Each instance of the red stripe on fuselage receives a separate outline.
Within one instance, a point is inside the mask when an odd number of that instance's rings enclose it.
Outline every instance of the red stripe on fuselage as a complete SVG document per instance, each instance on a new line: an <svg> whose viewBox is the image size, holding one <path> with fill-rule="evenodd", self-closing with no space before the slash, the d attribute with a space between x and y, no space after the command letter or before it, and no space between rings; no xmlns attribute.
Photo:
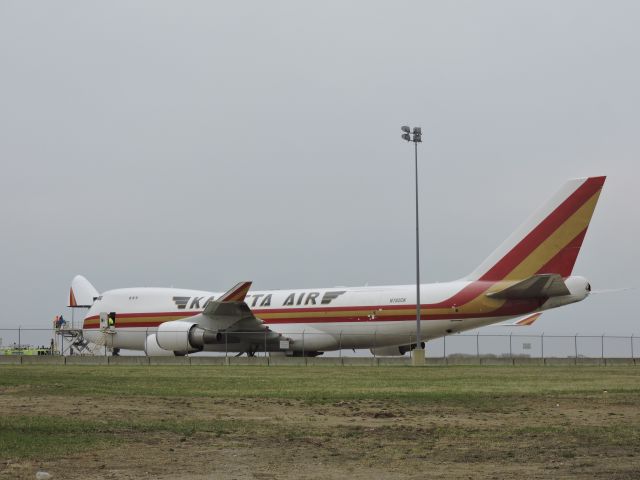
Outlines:
<svg viewBox="0 0 640 480"><path fill-rule="evenodd" d="M302 314L320 311L328 313L330 315L319 317L285 317L264 319L265 324L276 324L333 323L356 322L379 322L415 320L415 314L391 315L380 316L380 311L416 309L415 305L405 305L401 307L397 306L389 307L380 306L340 307L331 308L332 312L357 311L375 311L379 314L372 318L367 315L355 315L351 317L341 317L331 316L329 309L306 309L302 308L270 310L253 310L254 315L259 318L261 314L286 313L298 313ZM428 312L432 305L422 305L423 313L420 318L424 321L450 319L462 319L517 315L528 313L540 306L538 301L509 301L499 308L493 311L481 313L452 313L432 315ZM141 319L148 318L155 319L159 317L177 317L186 318L202 313L199 311L192 312L127 313L118 314L117 318L137 318ZM116 325L120 328L143 327L156 327L164 321L139 321ZM85 321L99 319L98 315L85 318ZM95 325L87 328L100 328Z"/></svg>

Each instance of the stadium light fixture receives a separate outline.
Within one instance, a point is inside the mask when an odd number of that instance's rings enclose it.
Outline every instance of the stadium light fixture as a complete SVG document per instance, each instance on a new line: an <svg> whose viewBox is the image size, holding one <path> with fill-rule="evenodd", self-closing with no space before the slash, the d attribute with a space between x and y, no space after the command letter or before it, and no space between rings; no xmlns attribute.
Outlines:
<svg viewBox="0 0 640 480"><path fill-rule="evenodd" d="M419 248L419 207L418 184L418 164L417 145L422 142L422 132L420 127L414 127L413 130L408 126L402 126L400 130L404 133L400 136L403 140L414 143L415 173L415 199L416 253L416 346L411 352L413 365L424 365L425 361L425 353L422 347L421 326L421 309L420 286L420 271Z"/></svg>

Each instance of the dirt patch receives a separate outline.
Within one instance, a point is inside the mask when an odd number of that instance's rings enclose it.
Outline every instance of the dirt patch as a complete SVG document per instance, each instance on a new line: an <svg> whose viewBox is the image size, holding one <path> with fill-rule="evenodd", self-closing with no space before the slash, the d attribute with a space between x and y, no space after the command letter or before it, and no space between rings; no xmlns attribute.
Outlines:
<svg viewBox="0 0 640 480"><path fill-rule="evenodd" d="M351 400L328 403L310 403L295 400L145 397L25 396L5 391L1 398L3 416L59 416L77 421L145 422L195 422L193 432L157 431L138 431L134 428L116 429L109 447L68 452L60 456L33 461L20 461L0 456L0 478L33 479L38 468L42 467L57 478L80 479L132 479L136 478L185 479L334 479L349 478L374 480L399 476L408 478L486 478L637 478L640 473L640 442L636 433L640 426L640 411L636 397L619 396L615 399L592 397L525 397L494 410L392 401ZM196 425L214 421L225 422L221 431L201 431Z"/></svg>

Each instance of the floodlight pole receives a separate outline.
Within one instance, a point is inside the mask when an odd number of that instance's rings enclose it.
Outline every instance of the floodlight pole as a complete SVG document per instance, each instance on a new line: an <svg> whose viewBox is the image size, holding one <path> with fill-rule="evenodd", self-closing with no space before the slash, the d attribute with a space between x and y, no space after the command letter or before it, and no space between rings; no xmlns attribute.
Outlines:
<svg viewBox="0 0 640 480"><path fill-rule="evenodd" d="M418 177L417 144L419 142L414 141L415 161L415 205L416 227L416 299L417 297L416 306L416 349L421 348L421 308L420 285L420 268L419 245L419 200Z"/></svg>
<svg viewBox="0 0 640 480"><path fill-rule="evenodd" d="M417 144L421 142L421 127L414 127L413 130L408 126L404 126L400 128L404 132L401 137L405 140L414 143L415 177L415 206L416 228L416 345L412 352L412 365L424 365L425 361L425 353L422 347L421 326L420 270L419 243L419 199L418 176L418 163Z"/></svg>

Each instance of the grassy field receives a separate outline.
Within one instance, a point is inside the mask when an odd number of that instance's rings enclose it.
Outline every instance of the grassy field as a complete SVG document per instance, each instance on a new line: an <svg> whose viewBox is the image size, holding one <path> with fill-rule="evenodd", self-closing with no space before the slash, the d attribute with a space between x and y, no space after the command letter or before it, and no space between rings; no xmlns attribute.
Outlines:
<svg viewBox="0 0 640 480"><path fill-rule="evenodd" d="M443 478L515 478L524 475L534 478L638 478L640 474L640 370L632 366L610 367L510 367L453 366L429 368L391 367L305 367L63 366L0 366L0 478L33 478L39 466L62 478L345 478L387 478L391 476Z"/></svg>

